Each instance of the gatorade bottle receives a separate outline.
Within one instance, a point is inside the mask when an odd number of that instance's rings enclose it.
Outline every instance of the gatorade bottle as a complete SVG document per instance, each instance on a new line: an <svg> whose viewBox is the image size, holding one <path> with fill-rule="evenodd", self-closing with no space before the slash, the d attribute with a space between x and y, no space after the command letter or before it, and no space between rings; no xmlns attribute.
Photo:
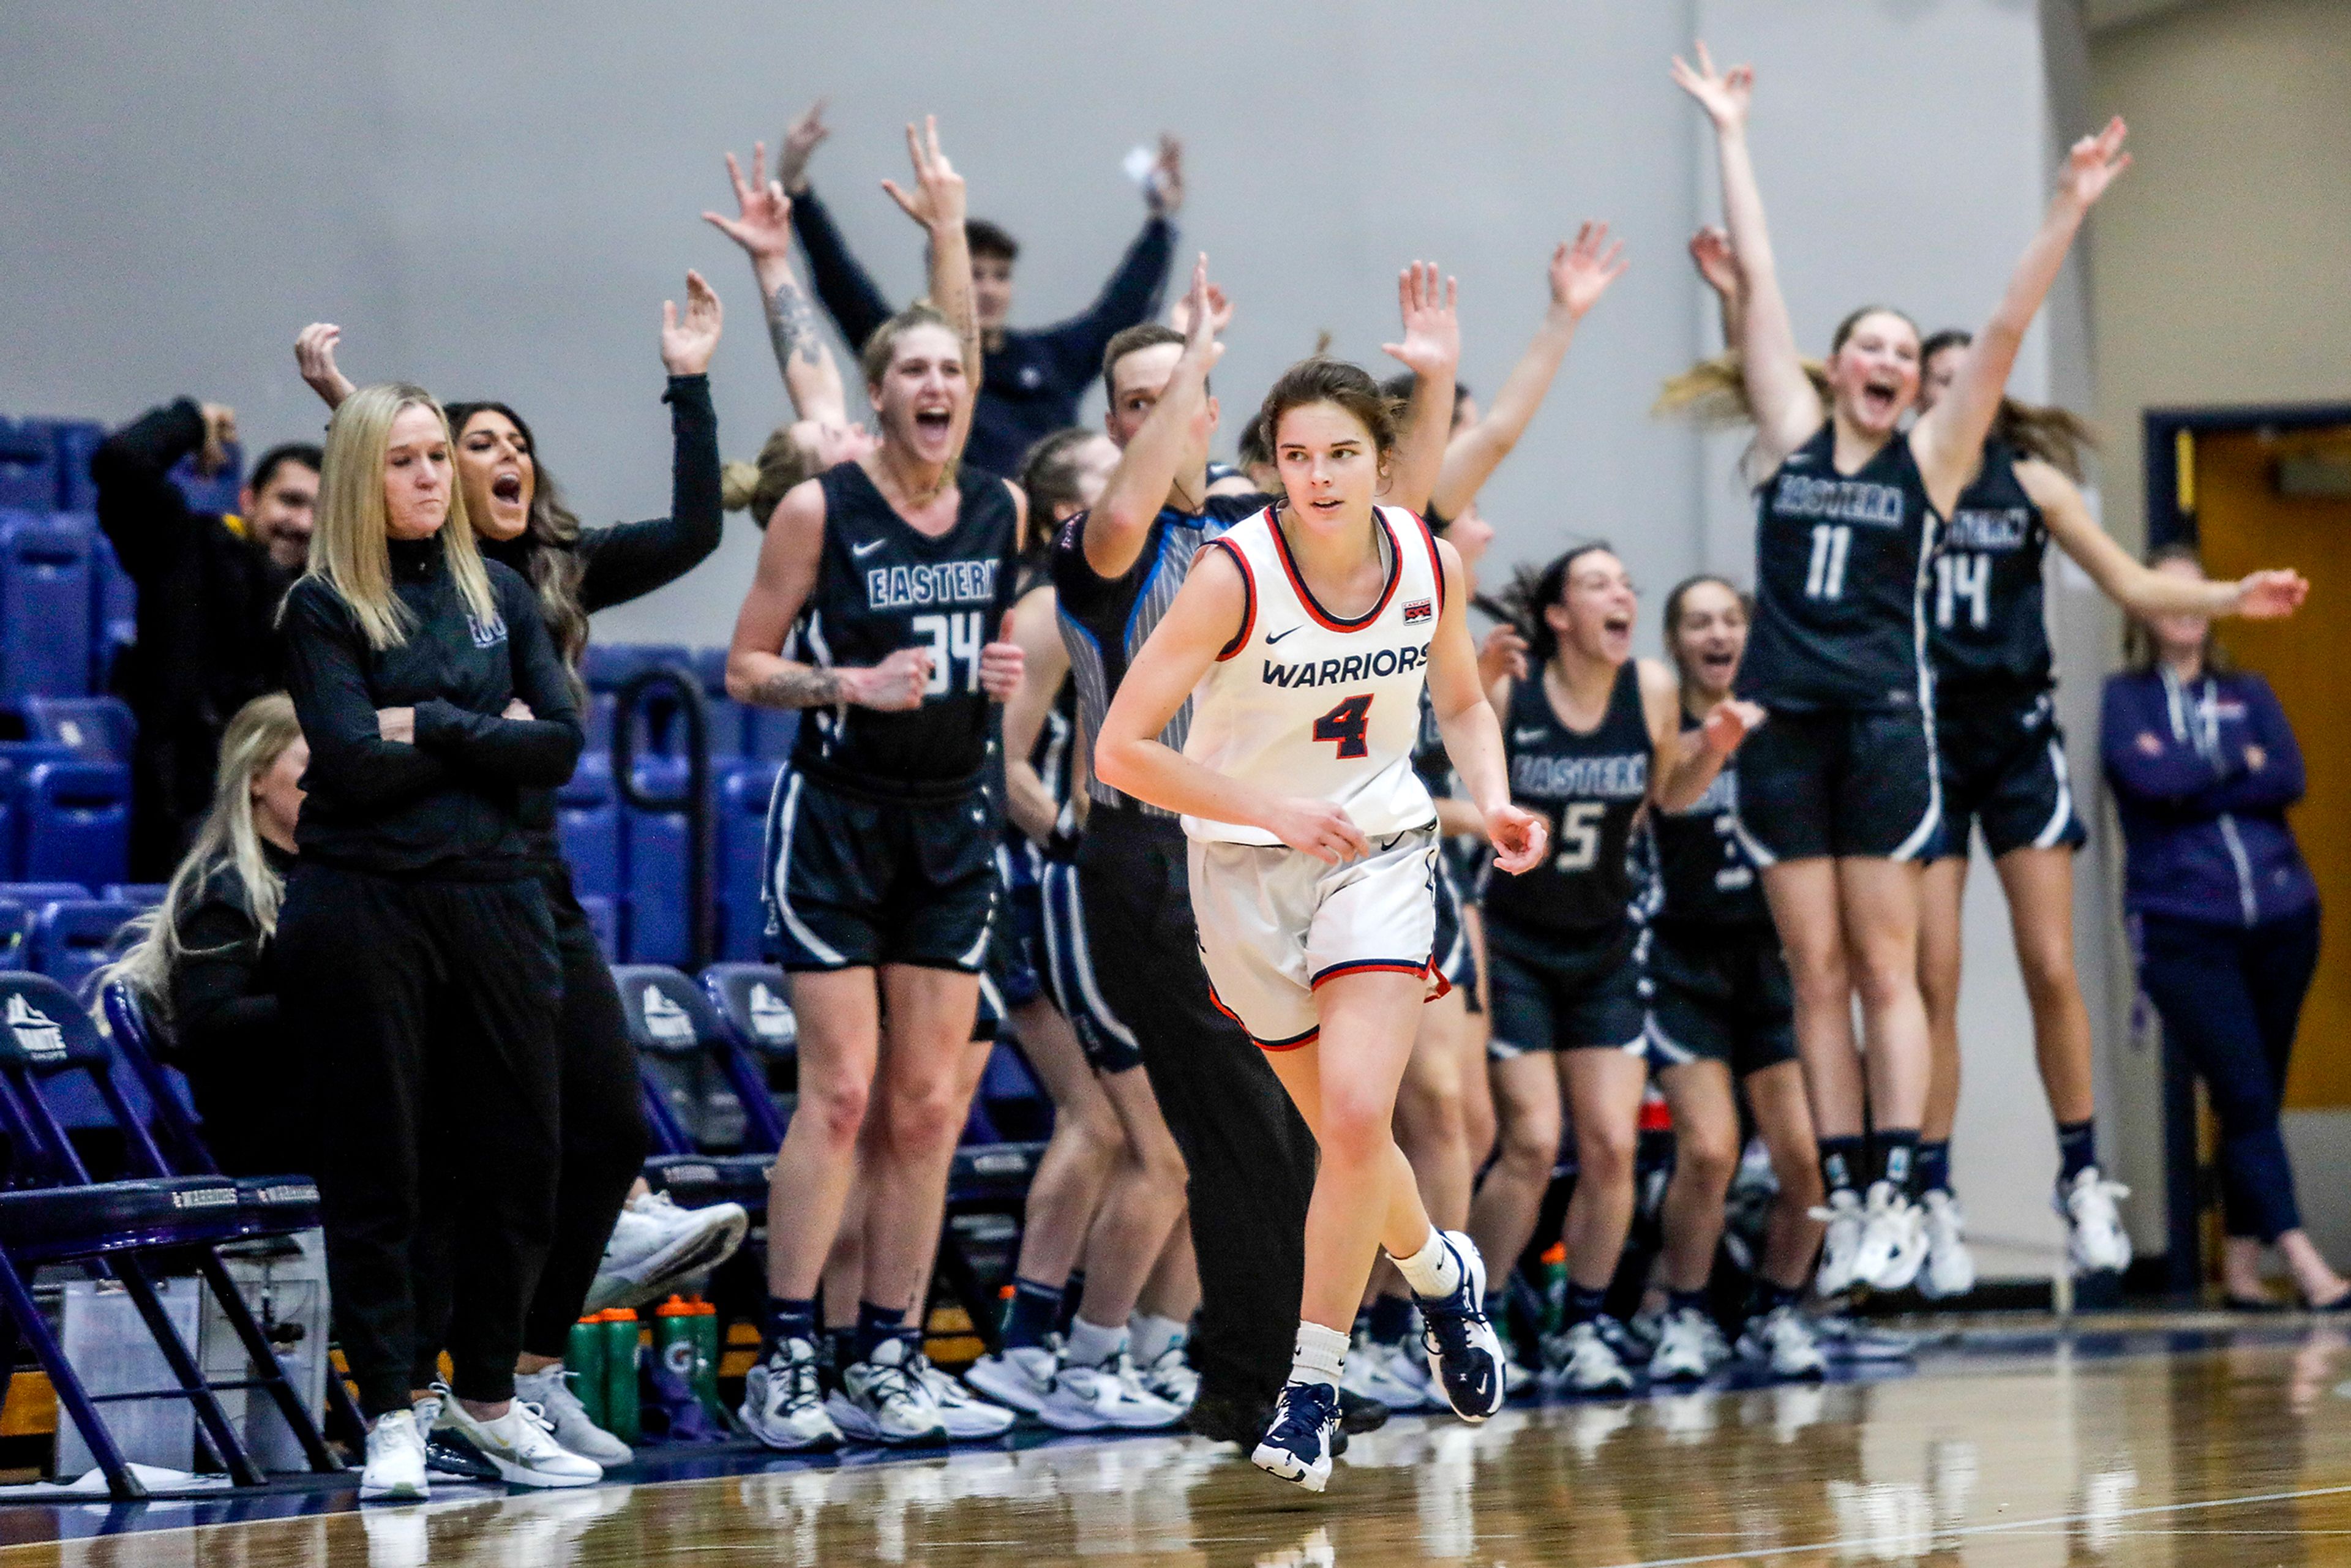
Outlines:
<svg viewBox="0 0 2351 1568"><path fill-rule="evenodd" d="M573 1394L579 1398L591 1424L603 1427L606 1404L604 1349L601 1313L580 1320L569 1332L564 1367Z"/></svg>
<svg viewBox="0 0 2351 1568"><path fill-rule="evenodd" d="M1541 1254L1544 1285L1543 1308L1543 1327L1545 1334L1554 1334L1561 1332L1564 1313L1568 1275L1565 1246L1562 1242L1553 1244Z"/></svg>
<svg viewBox="0 0 2351 1568"><path fill-rule="evenodd" d="M722 1419L727 1415L718 1392L718 1375L722 1347L722 1328L716 1306L697 1297L690 1302L694 1316L690 1319L695 1344L694 1387L706 1410Z"/></svg>
<svg viewBox="0 0 2351 1568"><path fill-rule="evenodd" d="M605 1430L624 1443L636 1443L641 1437L639 1386L640 1328L634 1311L616 1308L602 1313L605 1352Z"/></svg>
<svg viewBox="0 0 2351 1568"><path fill-rule="evenodd" d="M696 1335L694 1327L697 1309L674 1293L654 1312L653 1354L659 1365L672 1375L682 1387L693 1387L697 1356Z"/></svg>

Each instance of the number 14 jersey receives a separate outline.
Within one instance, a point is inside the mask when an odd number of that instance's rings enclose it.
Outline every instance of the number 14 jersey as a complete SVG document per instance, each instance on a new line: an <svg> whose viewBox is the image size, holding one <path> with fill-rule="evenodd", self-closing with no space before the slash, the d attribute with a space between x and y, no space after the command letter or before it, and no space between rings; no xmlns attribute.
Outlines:
<svg viewBox="0 0 2351 1568"><path fill-rule="evenodd" d="M1343 807L1359 830L1373 840L1436 823L1434 802L1412 766L1427 658L1447 590L1434 537L1416 515L1400 507L1376 507L1374 523L1387 569L1384 590L1369 610L1351 619L1334 615L1318 602L1305 583L1271 507L1240 522L1203 549L1226 550L1242 573L1246 594L1243 623L1196 688L1184 754L1193 761L1273 793L1326 800ZM1264 845L1280 842L1266 829L1186 817L1182 825L1193 839Z"/></svg>
<svg viewBox="0 0 2351 1568"><path fill-rule="evenodd" d="M1758 492L1756 601L1752 630L1737 681L1738 694L1770 707L1797 711L1925 708L1931 705L1926 622L1927 572L1938 521L1906 434L1896 434L1853 476L1835 472L1834 422L1788 457Z"/></svg>

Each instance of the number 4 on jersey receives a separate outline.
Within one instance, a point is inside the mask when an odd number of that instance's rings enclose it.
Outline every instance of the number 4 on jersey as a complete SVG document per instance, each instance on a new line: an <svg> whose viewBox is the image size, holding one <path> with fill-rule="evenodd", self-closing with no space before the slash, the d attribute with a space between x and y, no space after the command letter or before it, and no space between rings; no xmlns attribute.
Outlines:
<svg viewBox="0 0 2351 1568"><path fill-rule="evenodd" d="M1373 700L1373 694L1361 694L1345 699L1315 721L1311 736L1316 741L1336 742L1338 759L1357 759L1367 756L1368 711Z"/></svg>

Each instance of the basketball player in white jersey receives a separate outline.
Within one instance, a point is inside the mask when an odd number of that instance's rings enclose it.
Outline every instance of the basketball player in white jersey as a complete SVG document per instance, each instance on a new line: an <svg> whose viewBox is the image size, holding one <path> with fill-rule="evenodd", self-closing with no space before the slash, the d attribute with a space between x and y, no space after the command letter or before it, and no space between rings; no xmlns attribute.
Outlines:
<svg viewBox="0 0 2351 1568"><path fill-rule="evenodd" d="M1348 1335L1377 1249L1393 1259L1417 1297L1438 1382L1457 1414L1477 1422L1499 1408L1505 1394L1499 1342L1484 1312L1484 1267L1468 1236L1433 1228L1392 1128L1395 1100L1431 977L1437 811L1412 766L1424 684L1466 793L1480 809L1504 873L1533 865L1545 848L1541 820L1510 806L1499 724L1480 690L1458 556L1409 511L1374 504L1395 439L1395 406L1361 368L1316 358L1295 366L1274 385L1259 417L1287 497L1210 542L1112 703L1096 746L1096 771L1109 785L1183 815L1204 964L1217 1001L1260 1045L1318 1140L1321 1160L1306 1224L1304 1283L1295 1363L1254 1462L1313 1491L1327 1484ZM1387 350L1447 394L1459 346L1450 292L1426 266L1404 277L1405 341ZM1195 702L1191 732L1180 754L1156 738L1187 697Z"/></svg>

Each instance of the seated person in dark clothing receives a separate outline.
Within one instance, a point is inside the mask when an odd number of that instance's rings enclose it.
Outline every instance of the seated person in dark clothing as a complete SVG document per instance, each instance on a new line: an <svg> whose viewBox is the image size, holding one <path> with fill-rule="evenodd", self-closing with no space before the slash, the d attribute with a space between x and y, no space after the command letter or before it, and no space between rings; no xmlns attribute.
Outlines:
<svg viewBox="0 0 2351 1568"><path fill-rule="evenodd" d="M1077 423L1078 405L1113 335L1155 314L1175 247L1174 218L1184 199L1180 142L1163 135L1156 160L1141 178L1150 217L1095 301L1082 315L1039 330L1008 328L1018 242L998 225L977 218L967 223L975 303L982 335L983 377L964 462L1000 476L1018 475L1022 456L1042 436ZM808 258L815 290L853 351L895 310L848 249L845 240L808 183L807 166L816 146L830 134L820 100L787 132L776 176L790 200L790 219Z"/></svg>
<svg viewBox="0 0 2351 1568"><path fill-rule="evenodd" d="M311 1131L303 1088L307 1069L280 1019L274 939L285 881L295 862L295 831L308 751L288 697L275 692L248 702L230 719L220 743L217 790L189 852L172 876L162 905L131 924L136 943L102 976L131 988L153 1028L157 1051L190 1082L208 1146L225 1173L267 1176L310 1169Z"/></svg>
<svg viewBox="0 0 2351 1568"><path fill-rule="evenodd" d="M169 877L208 808L224 726L246 701L281 685L276 614L286 590L305 567L321 459L319 445L281 444L260 456L233 517L196 512L167 476L180 460L194 453L199 468L216 472L237 432L233 410L183 398L151 411L105 440L91 459L99 522L137 591L137 643L119 660L111 683L136 716L130 871L134 881L162 881Z"/></svg>

